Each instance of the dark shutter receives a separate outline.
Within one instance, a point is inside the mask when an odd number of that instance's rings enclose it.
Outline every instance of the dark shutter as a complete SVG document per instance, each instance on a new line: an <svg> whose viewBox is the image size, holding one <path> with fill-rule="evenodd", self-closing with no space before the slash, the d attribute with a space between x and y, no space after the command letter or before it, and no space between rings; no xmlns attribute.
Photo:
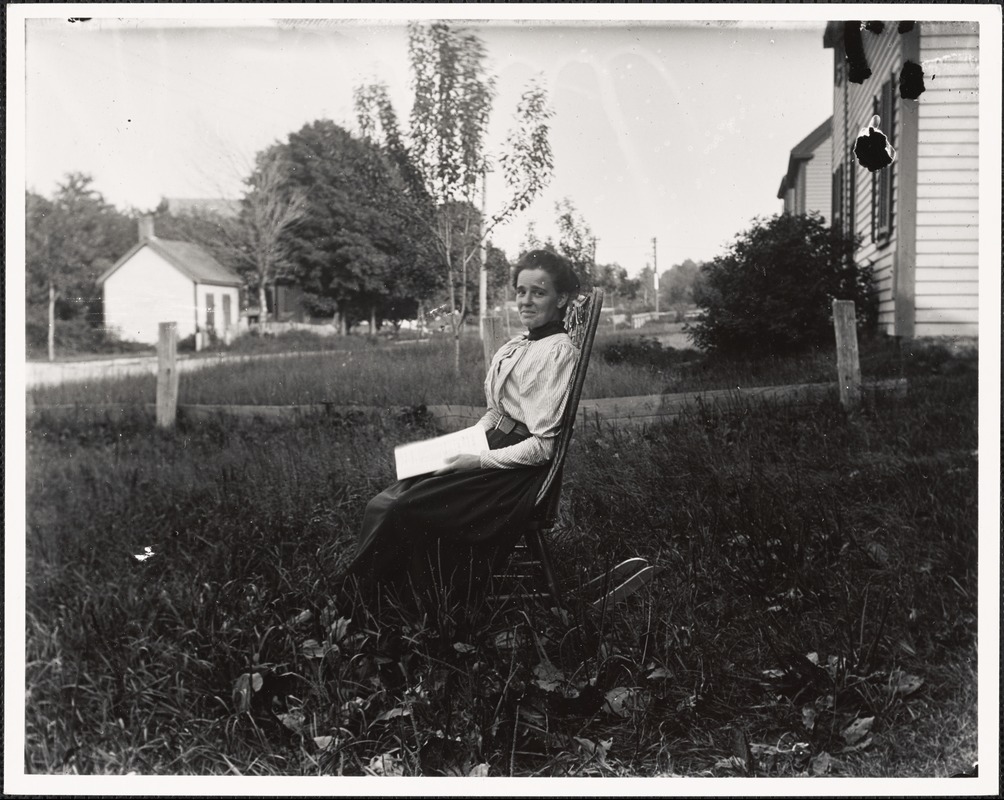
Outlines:
<svg viewBox="0 0 1004 800"><path fill-rule="evenodd" d="M881 242L889 239L892 231L893 191L893 171L896 165L894 163L872 174L872 234L873 240ZM880 116L880 127L895 150L895 132L897 121L895 117L894 89L893 80L891 79L881 86L880 93L873 101L874 113Z"/></svg>

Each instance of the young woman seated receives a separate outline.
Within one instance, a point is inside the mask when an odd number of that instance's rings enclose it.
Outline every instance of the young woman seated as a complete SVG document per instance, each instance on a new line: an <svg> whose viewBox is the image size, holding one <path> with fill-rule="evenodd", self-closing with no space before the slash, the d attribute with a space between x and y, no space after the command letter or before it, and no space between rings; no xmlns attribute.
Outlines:
<svg viewBox="0 0 1004 800"><path fill-rule="evenodd" d="M416 592L421 601L430 601L447 588L459 593L481 592L494 566L510 552L530 518L553 454L578 354L563 326L564 315L579 291L579 281L566 261L550 251L536 250L525 254L517 264L514 282L518 312L527 332L511 339L498 350L491 362L484 384L488 410L478 423L485 429L490 451L458 455L438 472L398 481L374 497L367 505L355 554L345 573L367 595L383 585Z"/></svg>

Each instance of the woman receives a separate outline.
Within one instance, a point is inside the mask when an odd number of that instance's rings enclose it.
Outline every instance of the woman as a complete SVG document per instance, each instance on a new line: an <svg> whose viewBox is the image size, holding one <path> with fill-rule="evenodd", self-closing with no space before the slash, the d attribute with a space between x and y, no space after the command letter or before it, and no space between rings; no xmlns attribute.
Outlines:
<svg viewBox="0 0 1004 800"><path fill-rule="evenodd" d="M444 468L432 474L398 481L368 503L356 552L347 572L368 590L379 584L408 583L422 594L430 593L434 575L450 583L458 576L476 586L486 578L493 561L510 551L530 517L554 450L576 360L575 349L562 324L566 309L578 293L579 283L569 264L553 253L539 249L525 254L517 264L514 285L519 316L529 332L505 343L494 356L484 383L488 410L478 423L486 430L490 451L454 456Z"/></svg>

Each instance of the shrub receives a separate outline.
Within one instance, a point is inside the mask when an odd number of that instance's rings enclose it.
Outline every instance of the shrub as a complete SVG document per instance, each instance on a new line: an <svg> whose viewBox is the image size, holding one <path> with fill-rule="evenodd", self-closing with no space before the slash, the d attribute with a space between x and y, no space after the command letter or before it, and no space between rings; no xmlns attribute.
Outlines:
<svg viewBox="0 0 1004 800"><path fill-rule="evenodd" d="M703 318L687 328L698 345L713 353L729 356L759 356L795 354L832 341L832 299L854 300L859 324L865 330L873 329L877 320L877 303L870 267L860 267L852 260L857 241L826 226L819 214L803 215L780 214L766 220L757 219L749 230L739 235L726 253L703 267L695 291L695 300L706 312Z"/></svg>
<svg viewBox="0 0 1004 800"><path fill-rule="evenodd" d="M115 335L80 318L62 319L56 318L54 343L56 358L86 354L99 355L151 351L151 346L136 342L118 339ZM26 318L26 357L30 360L43 360L48 358L48 318L43 314L33 312Z"/></svg>
<svg viewBox="0 0 1004 800"><path fill-rule="evenodd" d="M658 370L673 366L690 359L693 354L688 351L679 351L671 347L665 347L655 338L642 336L628 339L617 339L604 343L599 350L604 362L613 365L629 365L646 367Z"/></svg>

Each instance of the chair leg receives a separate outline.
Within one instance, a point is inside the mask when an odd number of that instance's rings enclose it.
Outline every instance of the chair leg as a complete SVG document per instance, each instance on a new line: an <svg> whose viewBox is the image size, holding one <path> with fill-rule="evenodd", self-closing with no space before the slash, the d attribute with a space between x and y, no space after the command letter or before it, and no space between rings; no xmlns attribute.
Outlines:
<svg viewBox="0 0 1004 800"><path fill-rule="evenodd" d="M540 562L549 593L558 608L564 608L561 595L553 570L548 548L538 530L529 530L526 534L526 541Z"/></svg>

